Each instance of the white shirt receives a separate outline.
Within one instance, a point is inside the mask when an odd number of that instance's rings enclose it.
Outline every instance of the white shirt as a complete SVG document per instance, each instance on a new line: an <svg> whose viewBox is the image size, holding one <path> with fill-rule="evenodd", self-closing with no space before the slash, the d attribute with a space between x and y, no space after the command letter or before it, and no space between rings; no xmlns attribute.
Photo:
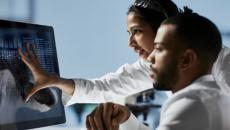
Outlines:
<svg viewBox="0 0 230 130"><path fill-rule="evenodd" d="M221 89L216 83L211 75L207 75L200 78L194 82L190 85L174 94L165 104L162 109L161 115L160 124L157 130L230 130L230 100L230 96L221 90ZM127 130L149 130L151 129L138 122L137 119L132 115L126 122L121 125L122 129Z"/></svg>

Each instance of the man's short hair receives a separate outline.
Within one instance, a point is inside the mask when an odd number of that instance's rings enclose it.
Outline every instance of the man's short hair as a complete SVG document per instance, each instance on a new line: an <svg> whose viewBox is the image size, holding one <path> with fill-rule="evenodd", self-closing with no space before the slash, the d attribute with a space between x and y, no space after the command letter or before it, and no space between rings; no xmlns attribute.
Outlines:
<svg viewBox="0 0 230 130"><path fill-rule="evenodd" d="M218 29L215 24L208 19L196 13L195 13L190 9L186 7L185 7L183 12L182 12L177 16L168 19L163 22L162 24L171 24L176 26L176 39L180 41L179 45L175 45L179 48L186 49L191 49L197 53L198 59L203 66L203 67L211 65L214 63L222 47L222 42L221 35Z"/></svg>

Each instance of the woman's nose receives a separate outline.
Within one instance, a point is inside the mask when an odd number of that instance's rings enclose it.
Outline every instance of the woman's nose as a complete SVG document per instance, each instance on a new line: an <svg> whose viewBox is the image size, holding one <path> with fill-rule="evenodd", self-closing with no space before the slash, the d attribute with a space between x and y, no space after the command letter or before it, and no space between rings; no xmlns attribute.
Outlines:
<svg viewBox="0 0 230 130"><path fill-rule="evenodd" d="M129 47L134 47L136 44L134 39L132 35L129 36L129 42L128 40L129 44Z"/></svg>

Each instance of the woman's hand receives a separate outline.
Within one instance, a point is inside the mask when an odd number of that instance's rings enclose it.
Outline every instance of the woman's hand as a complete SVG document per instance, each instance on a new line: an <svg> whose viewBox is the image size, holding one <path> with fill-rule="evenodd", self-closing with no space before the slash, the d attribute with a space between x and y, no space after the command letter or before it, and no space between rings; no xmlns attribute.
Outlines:
<svg viewBox="0 0 230 130"><path fill-rule="evenodd" d="M31 71L34 78L34 85L31 89L27 94L26 97L26 101L28 101L32 95L36 93L38 91L45 88L52 87L53 87L54 83L58 81L59 77L53 74L51 74L44 70L41 66L35 50L35 46L33 44L32 49L31 51L30 46L30 44L26 44L26 52L22 52L21 48L18 49L19 55L20 55L22 60L27 66Z"/></svg>

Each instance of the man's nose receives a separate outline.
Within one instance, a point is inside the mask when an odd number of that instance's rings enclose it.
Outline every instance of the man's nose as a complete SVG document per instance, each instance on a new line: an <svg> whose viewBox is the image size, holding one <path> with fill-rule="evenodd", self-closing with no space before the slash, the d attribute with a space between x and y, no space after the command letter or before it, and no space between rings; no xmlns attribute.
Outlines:
<svg viewBox="0 0 230 130"><path fill-rule="evenodd" d="M149 56L148 55L147 60L153 64L155 63L155 56L154 49Z"/></svg>

